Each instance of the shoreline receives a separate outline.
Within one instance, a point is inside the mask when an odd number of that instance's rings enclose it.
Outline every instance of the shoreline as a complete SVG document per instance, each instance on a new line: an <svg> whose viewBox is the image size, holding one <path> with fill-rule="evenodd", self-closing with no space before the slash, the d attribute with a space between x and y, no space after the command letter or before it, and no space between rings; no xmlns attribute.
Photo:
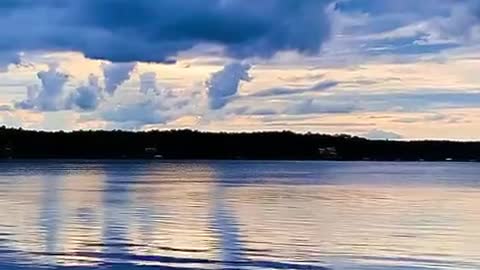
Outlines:
<svg viewBox="0 0 480 270"><path fill-rule="evenodd" d="M436 141L404 141L374 140L342 134L338 135L329 135L318 133L308 133L304 134L288 131L243 133L203 132L191 130L144 131L138 132L116 130L112 131L91 131L55 132L35 131L0 127L0 159L99 159L132 160L136 159L153 160L267 160L277 161L281 160L298 161L391 161L420 162L424 161L445 162L480 162L480 142Z"/></svg>

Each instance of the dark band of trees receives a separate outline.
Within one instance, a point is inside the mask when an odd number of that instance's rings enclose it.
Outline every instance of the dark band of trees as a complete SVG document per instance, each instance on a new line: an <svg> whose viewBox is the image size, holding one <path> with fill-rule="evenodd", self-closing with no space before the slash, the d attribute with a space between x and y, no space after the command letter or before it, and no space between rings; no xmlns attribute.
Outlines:
<svg viewBox="0 0 480 270"><path fill-rule="evenodd" d="M282 132L236 133L212 133L184 130L138 132L116 131L41 132L0 127L0 157L24 159L34 158L121 159L147 158L182 159L230 159L283 160L338 160L415 161L423 160L428 161L480 161L480 142L422 141L375 141L347 135L298 134L286 131Z"/></svg>

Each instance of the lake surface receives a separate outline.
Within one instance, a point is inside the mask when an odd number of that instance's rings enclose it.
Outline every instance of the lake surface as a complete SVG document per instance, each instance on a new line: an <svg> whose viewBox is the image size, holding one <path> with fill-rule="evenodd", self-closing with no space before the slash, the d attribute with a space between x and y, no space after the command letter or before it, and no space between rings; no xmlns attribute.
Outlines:
<svg viewBox="0 0 480 270"><path fill-rule="evenodd" d="M340 162L276 162L206 161L192 162L144 161L12 161L0 163L0 269L181 269L373 269L416 270L439 269L480 269L480 163L396 163Z"/></svg>

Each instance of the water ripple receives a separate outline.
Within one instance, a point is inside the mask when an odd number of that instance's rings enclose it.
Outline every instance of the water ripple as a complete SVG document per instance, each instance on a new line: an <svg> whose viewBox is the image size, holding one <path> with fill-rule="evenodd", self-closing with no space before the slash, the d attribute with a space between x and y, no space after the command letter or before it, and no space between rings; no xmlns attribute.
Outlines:
<svg viewBox="0 0 480 270"><path fill-rule="evenodd" d="M61 270L128 269L262 269L375 270L379 269L410 270L480 269L480 212L478 208L480 201L480 168L473 163L393 163L281 162L203 161L199 162L151 161L58 161L13 161L0 163L0 269L56 269Z"/></svg>

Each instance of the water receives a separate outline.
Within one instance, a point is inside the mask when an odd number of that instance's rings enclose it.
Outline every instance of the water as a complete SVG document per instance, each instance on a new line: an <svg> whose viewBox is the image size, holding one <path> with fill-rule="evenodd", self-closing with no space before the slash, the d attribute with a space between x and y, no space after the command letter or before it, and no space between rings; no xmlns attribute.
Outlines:
<svg viewBox="0 0 480 270"><path fill-rule="evenodd" d="M206 162L107 161L13 161L0 163L0 269L129 269L368 269L417 269L480 269L480 166L475 163L429 163L237 162L216 161Z"/></svg>

